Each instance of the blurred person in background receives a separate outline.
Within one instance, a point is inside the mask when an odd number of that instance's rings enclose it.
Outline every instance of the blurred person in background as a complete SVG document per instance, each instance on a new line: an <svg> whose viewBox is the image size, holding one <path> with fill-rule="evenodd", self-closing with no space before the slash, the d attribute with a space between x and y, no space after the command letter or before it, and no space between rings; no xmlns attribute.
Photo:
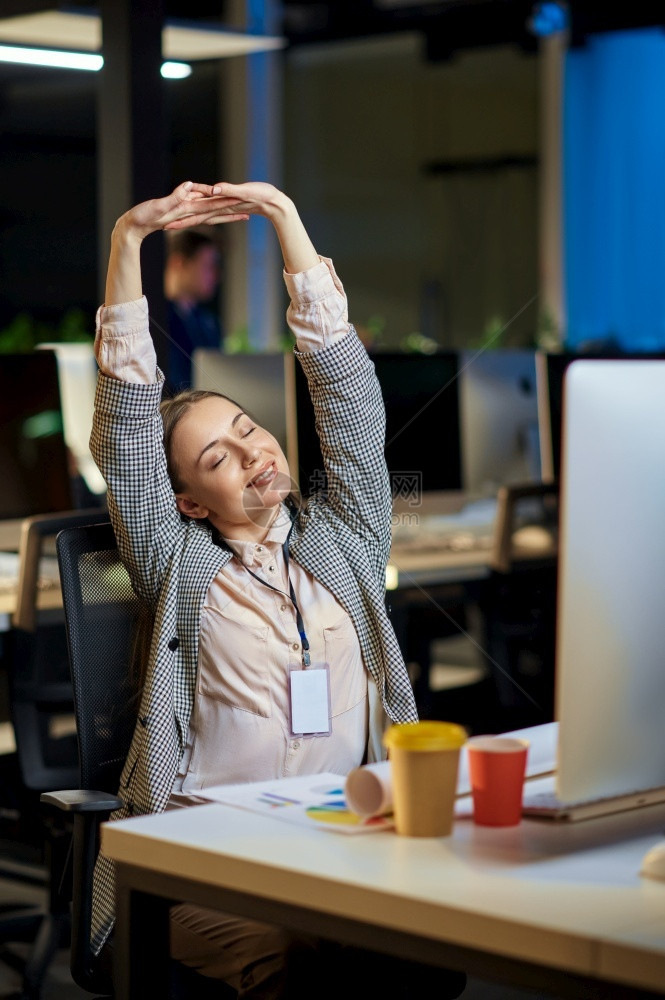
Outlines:
<svg viewBox="0 0 665 1000"><path fill-rule="evenodd" d="M164 289L167 305L169 342L167 380L169 387L175 391L192 387L192 356L195 348L221 349L222 333L217 315L211 305L219 287L221 262L218 244L213 237L204 231L194 229L167 232Z"/></svg>

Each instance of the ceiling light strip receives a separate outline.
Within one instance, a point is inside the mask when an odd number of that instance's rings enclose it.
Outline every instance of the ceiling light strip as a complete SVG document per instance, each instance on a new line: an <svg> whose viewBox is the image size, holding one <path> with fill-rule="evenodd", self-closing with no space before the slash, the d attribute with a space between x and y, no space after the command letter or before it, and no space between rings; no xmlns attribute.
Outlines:
<svg viewBox="0 0 665 1000"><path fill-rule="evenodd" d="M50 49L15 46L0 44L0 62L7 62L16 64L89 71L98 71L103 67L104 61L102 55L96 54ZM162 77L169 79L183 79L192 74L192 68L188 63L173 61L166 61L162 65L160 70Z"/></svg>

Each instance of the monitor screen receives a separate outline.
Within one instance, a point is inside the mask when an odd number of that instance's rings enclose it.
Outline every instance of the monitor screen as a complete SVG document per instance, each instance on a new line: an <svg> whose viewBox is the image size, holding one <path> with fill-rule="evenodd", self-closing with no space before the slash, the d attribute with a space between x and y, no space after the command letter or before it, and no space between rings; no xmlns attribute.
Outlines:
<svg viewBox="0 0 665 1000"><path fill-rule="evenodd" d="M540 456L538 436L538 417L535 352L531 350L501 349L482 351L462 351L460 359L461 430L462 442L463 484L466 491L475 494L494 496L500 486L540 480Z"/></svg>
<svg viewBox="0 0 665 1000"><path fill-rule="evenodd" d="M207 349L198 349L194 352L192 369L195 388L218 392L229 396L249 412L251 416L274 435L283 449L287 447L285 368L285 355L281 353L227 355L220 351ZM286 364L292 364L291 355L286 355Z"/></svg>
<svg viewBox="0 0 665 1000"><path fill-rule="evenodd" d="M421 492L459 490L461 486L458 367L456 352L443 352L431 355L395 353L377 353L372 356L386 408L386 437L385 454L394 494L410 502ZM298 474L301 491L305 497L322 485L323 464L314 422L314 415L305 377L300 366L296 364L296 387ZM358 413L358 421L362 422L363 414Z"/></svg>
<svg viewBox="0 0 665 1000"><path fill-rule="evenodd" d="M106 494L106 484L92 457L89 444L92 427L97 376L97 366L92 342L82 343L52 343L39 345L39 349L47 349L54 352L57 360L61 405L63 418L65 442L85 486L91 495L80 497L82 506L92 506L95 498Z"/></svg>
<svg viewBox="0 0 665 1000"><path fill-rule="evenodd" d="M576 360L661 360L665 358L665 353L645 353L630 355L606 354L550 353L538 352L537 358L538 414L540 430L540 438L542 477L544 481L558 481L560 475L562 430L564 406L565 374L570 364Z"/></svg>
<svg viewBox="0 0 665 1000"><path fill-rule="evenodd" d="M56 357L51 351L38 351L32 354L0 355L0 475L2 482L0 493L0 518L17 518L72 509L72 496L67 451L64 438Z"/></svg>
<svg viewBox="0 0 665 1000"><path fill-rule="evenodd" d="M665 585L665 534L662 529L665 492L662 458L665 447L665 361L601 360L576 360L567 374L561 478L561 525L556 667L557 713L559 720L558 795L565 802L636 792L665 785L665 729L663 725L665 624L662 608Z"/></svg>

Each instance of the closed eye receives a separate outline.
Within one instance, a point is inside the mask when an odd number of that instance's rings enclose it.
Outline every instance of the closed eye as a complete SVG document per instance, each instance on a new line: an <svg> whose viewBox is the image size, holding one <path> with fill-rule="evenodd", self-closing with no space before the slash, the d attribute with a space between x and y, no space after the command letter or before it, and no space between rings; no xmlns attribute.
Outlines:
<svg viewBox="0 0 665 1000"><path fill-rule="evenodd" d="M219 466L220 466L227 456L227 453L223 454L220 459L211 466L211 469L215 469Z"/></svg>

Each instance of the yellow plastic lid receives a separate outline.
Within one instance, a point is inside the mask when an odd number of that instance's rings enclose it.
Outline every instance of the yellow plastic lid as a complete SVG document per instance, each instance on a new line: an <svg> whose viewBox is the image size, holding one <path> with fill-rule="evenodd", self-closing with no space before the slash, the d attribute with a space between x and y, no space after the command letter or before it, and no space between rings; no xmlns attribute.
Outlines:
<svg viewBox="0 0 665 1000"><path fill-rule="evenodd" d="M467 741L467 734L463 727L453 723L434 721L424 721L413 724L393 725L387 729L383 736L384 747L421 751L458 749Z"/></svg>

